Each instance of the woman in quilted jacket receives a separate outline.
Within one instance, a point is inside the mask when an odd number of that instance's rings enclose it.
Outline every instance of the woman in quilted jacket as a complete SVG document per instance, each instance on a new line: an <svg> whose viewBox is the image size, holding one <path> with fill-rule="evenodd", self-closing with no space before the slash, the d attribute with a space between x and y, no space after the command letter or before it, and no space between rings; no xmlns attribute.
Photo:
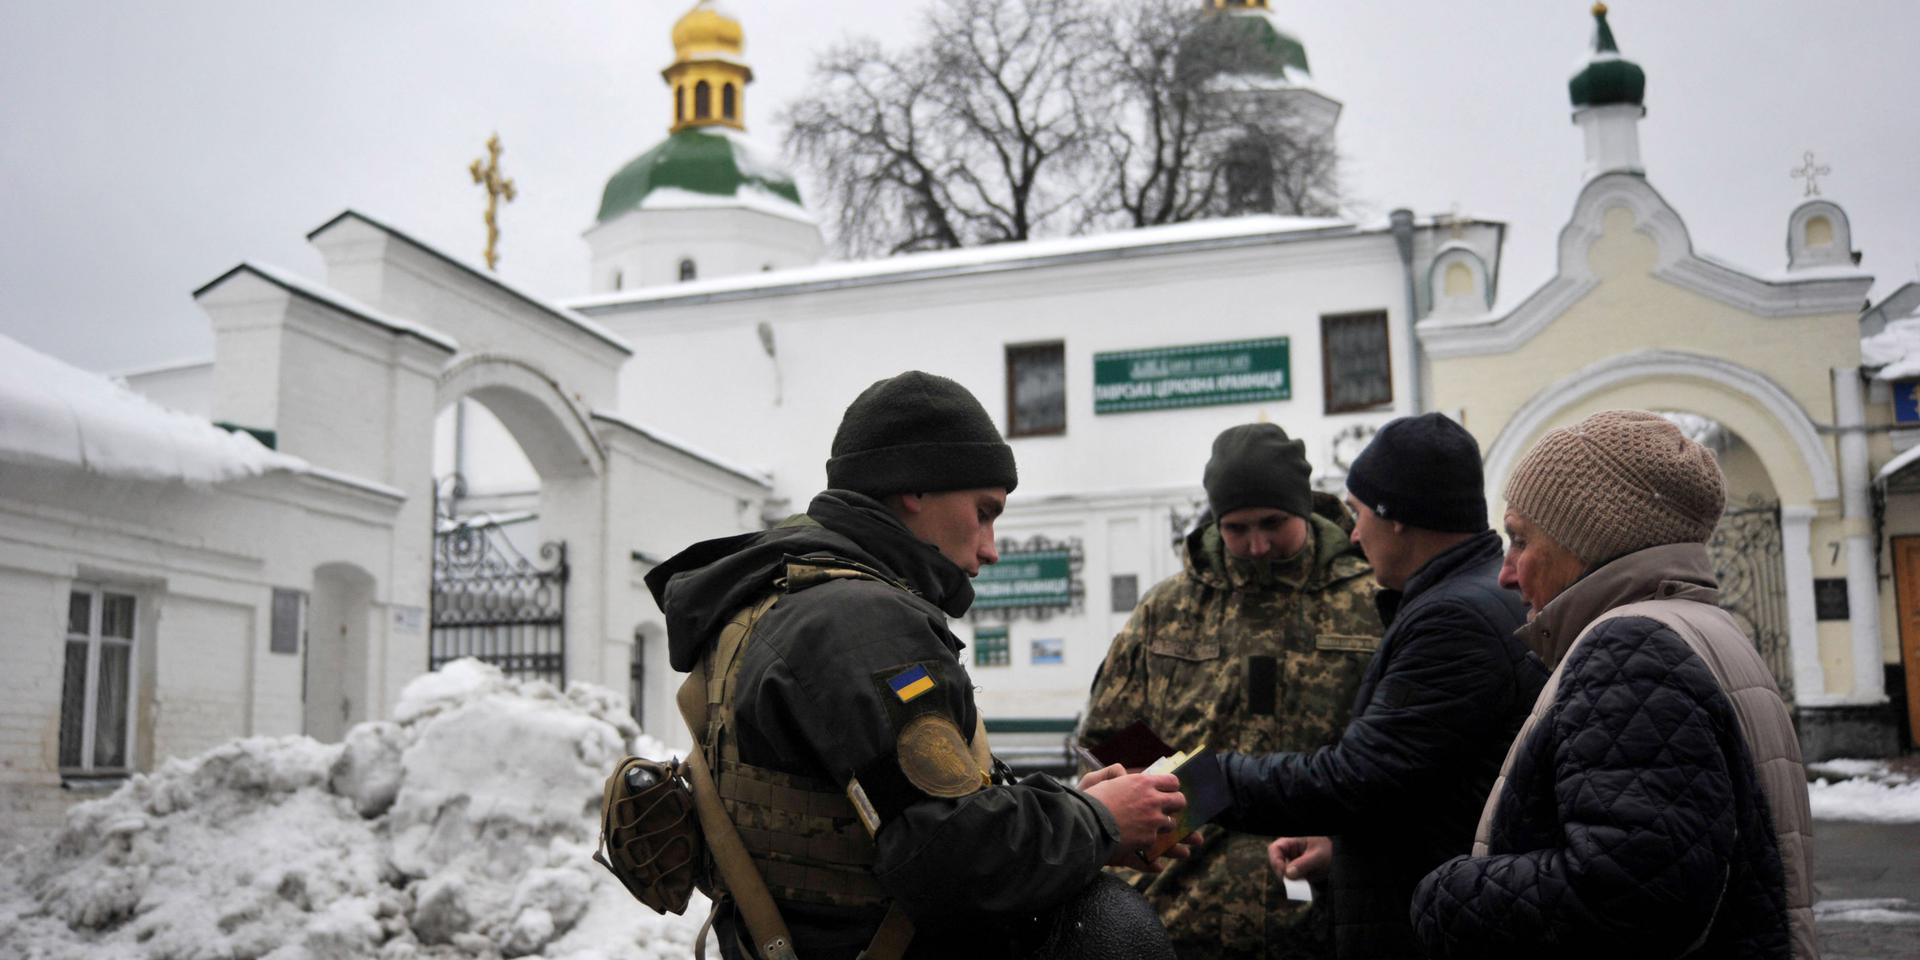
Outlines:
<svg viewBox="0 0 1920 960"><path fill-rule="evenodd" d="M1705 547L1724 505L1724 483L1712 454L1655 413L1610 410L1544 436L1515 470L1506 487L1509 548L1500 579L1521 591L1531 618L1521 635L1554 671L1518 737L1483 812L1473 855L1452 858L1425 877L1415 894L1411 919L1423 944L1434 957L1575 957L1804 958L1817 956L1811 918L1810 816L1798 746L1785 705L1750 640L1716 604L1717 587Z"/></svg>

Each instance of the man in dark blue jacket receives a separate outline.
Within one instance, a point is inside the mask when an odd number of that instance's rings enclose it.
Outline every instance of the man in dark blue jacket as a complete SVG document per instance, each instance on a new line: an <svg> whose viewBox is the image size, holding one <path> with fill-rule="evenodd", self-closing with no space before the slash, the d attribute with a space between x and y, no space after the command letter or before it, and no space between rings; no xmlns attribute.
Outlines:
<svg viewBox="0 0 1920 960"><path fill-rule="evenodd" d="M1513 634L1526 621L1522 598L1497 583L1503 552L1499 536L1488 527L1480 453L1470 433L1438 413L1388 422L1348 471L1348 501L1357 518L1353 539L1364 550L1382 587L1378 602L1387 630L1358 691L1349 725L1338 742L1309 753L1221 755L1233 804L1218 820L1232 829L1283 835L1270 850L1270 862L1290 878L1327 868L1322 849L1299 835L1331 834L1331 881L1337 954L1341 959L1423 957L1408 918L1414 886L1434 866L1469 849L1481 807L1515 733L1544 683L1547 669Z"/></svg>

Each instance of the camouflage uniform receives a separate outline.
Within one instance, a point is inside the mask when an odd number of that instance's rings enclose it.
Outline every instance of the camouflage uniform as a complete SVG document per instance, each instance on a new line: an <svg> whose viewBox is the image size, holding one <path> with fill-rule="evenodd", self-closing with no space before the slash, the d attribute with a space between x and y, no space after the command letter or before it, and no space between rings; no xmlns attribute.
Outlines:
<svg viewBox="0 0 1920 960"><path fill-rule="evenodd" d="M1268 573L1227 554L1216 521L1187 537L1185 571L1153 587L1116 638L1096 678L1080 738L1095 745L1139 719L1175 748L1256 753L1310 750L1337 740L1346 726L1352 701L1383 630L1373 599L1376 589L1368 565L1347 539L1351 521L1338 499L1316 493L1309 546L1294 557L1273 562ZM1329 914L1318 884L1312 909L1290 902L1265 861L1270 837L1225 832L1209 825L1191 860L1169 862L1161 875L1128 874L1158 910L1183 956L1306 957L1331 955Z"/></svg>

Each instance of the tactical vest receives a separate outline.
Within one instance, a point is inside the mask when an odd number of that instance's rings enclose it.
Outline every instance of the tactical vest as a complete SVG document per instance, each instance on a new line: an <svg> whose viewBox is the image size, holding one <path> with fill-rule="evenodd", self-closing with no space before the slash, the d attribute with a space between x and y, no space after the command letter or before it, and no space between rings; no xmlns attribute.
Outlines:
<svg viewBox="0 0 1920 960"><path fill-rule="evenodd" d="M747 764L740 760L737 739L730 727L739 673L746 649L763 617L785 596L835 579L868 579L910 592L909 587L871 568L835 557L788 558L785 572L766 595L738 611L721 630L715 644L706 652L708 722L700 745L716 780L721 801L773 897L780 899L852 908L878 908L890 900L871 872L877 849L843 784ZM977 725L970 749L983 770L992 767L983 723ZM724 889L717 870L709 870L718 894Z"/></svg>

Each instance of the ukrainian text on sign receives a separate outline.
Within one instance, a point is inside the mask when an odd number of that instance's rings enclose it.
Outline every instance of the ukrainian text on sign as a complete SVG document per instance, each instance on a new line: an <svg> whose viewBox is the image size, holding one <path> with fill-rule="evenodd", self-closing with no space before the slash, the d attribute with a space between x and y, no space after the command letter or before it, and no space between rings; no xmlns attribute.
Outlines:
<svg viewBox="0 0 1920 960"><path fill-rule="evenodd" d="M1290 395L1290 354L1288 337L1192 345L1094 354L1094 410L1099 414L1289 399Z"/></svg>
<svg viewBox="0 0 1920 960"><path fill-rule="evenodd" d="M1028 607L1069 606L1072 601L1070 553L1066 550L1043 551L1003 554L998 563L982 567L980 574L973 582L975 597L974 607L981 609Z"/></svg>

